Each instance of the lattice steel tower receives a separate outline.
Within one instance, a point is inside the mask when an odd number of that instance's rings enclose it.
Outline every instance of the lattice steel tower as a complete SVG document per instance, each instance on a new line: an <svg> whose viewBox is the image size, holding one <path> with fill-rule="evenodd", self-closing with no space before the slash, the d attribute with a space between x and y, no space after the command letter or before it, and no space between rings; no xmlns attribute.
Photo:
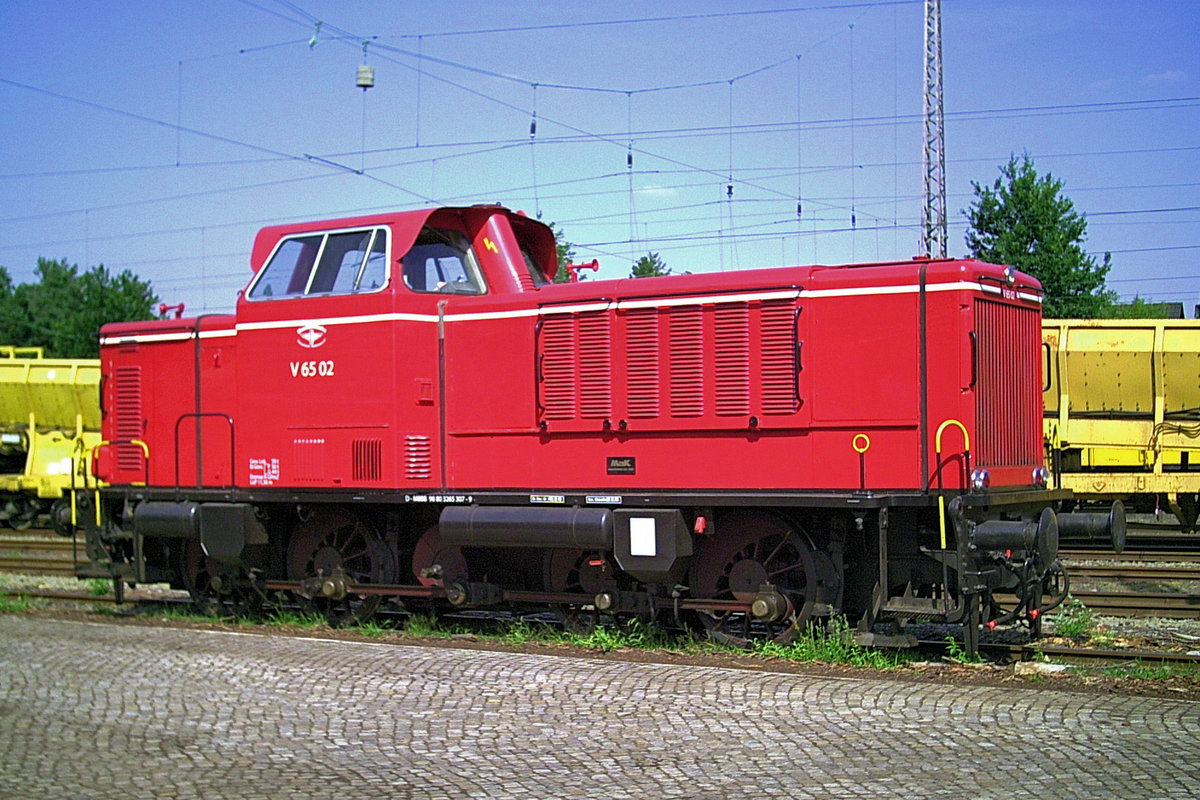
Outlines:
<svg viewBox="0 0 1200 800"><path fill-rule="evenodd" d="M934 257L947 257L947 232L942 77L941 28L940 0L925 0L924 108L923 113L923 201L922 255Z"/></svg>

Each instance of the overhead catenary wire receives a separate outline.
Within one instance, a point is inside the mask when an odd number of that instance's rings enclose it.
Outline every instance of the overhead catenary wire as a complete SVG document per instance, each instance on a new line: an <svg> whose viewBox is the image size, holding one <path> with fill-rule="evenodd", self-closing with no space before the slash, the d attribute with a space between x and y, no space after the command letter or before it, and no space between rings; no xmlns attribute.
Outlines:
<svg viewBox="0 0 1200 800"><path fill-rule="evenodd" d="M635 242L641 229L636 223L637 219L640 215L635 207L640 195L635 189L635 181L639 176L651 174L651 170L636 170L628 168L624 173L627 180L627 191L630 201L629 213L630 223L630 243ZM795 127L797 142L797 167L794 174L796 182L796 199L798 208L801 202L804 175L811 174L802 169L801 155L802 157L801 144L804 133L802 129L802 121L799 114L800 98L799 73L798 76L797 100L798 112ZM533 178L533 191L535 199L535 211L539 211L545 188L551 185L538 178L537 171L537 161L533 154L535 148L531 142L531 154ZM864 198L859 197L857 187L853 185L856 172L857 152L850 158L851 182L850 205L852 223L856 222L855 216ZM293 3L281 4L288 9L281 18L286 17L290 20L303 21L309 31L312 31L312 22L315 18L303 11L300 7ZM633 131L632 126L627 120L625 135L628 156L633 157L633 140L636 136L640 147L653 143L656 139L646 136L642 136L641 132ZM404 162L407 164L418 164L425 163L429 165L431 170L435 170L436 161L461 156L449 154L444 148L437 151L425 151L430 153L435 152L439 154ZM186 166L178 163L182 160L181 145L184 132L182 128L182 115L177 108L175 129L176 137L176 158L177 166ZM758 133L739 126L735 126L732 119L729 125L721 127L730 138L731 150L735 135L739 144L743 141L740 137L744 133L748 135ZM567 137L547 137L543 139L539 134L536 149L539 153L548 151L543 148L549 148L553 145L567 144ZM417 37L418 68L415 74L418 86L424 76L426 64L420 59L422 48L421 43L425 33ZM340 160L339 155L331 153L312 153L313 158L325 159L326 165L335 164ZM858 120L853 112L857 109L853 109L846 126L853 130L857 127L861 129L866 127L869 123L864 120ZM640 89L626 89L616 88L615 91L625 92L628 100L634 93L642 91L666 90L671 87L644 87ZM855 6L866 9L883 5L887 5L895 8L902 5L916 5L920 0L914 0L910 3L862 4ZM743 184L739 182L736 200L739 208L744 208L743 203L757 200L757 198L743 197L741 188ZM744 165L739 164L737 178L747 177L754 181L756 176ZM728 185L734 185L733 159L731 155L725 177ZM335 29L330 29L323 32L324 42L331 42L336 37L342 37ZM729 85L732 97L732 85L731 80L737 80L754 73L746 72L731 79L722 79L713 83L725 82ZM729 226L731 230L734 226L732 216L733 206L732 202L726 202L724 208L730 212ZM578 141L596 141L595 134L578 134ZM642 157L642 150L638 150L638 166L645 164L650 165L652 156L648 156L644 161ZM685 165L680 165L679 173L706 174L693 170ZM372 172L379 176L381 169L386 169L387 165L372 166ZM784 63L795 60L799 66L800 56L795 55L777 63ZM785 189L780 189L781 181L772 185L777 189L777 194L782 197ZM425 149L420 140L420 130L418 122L417 148ZM503 149L503 140L497 139L494 143L498 151ZM445 35L473 35L473 32L450 32ZM432 191L426 193L432 198L443 200L454 198L438 198L437 193ZM386 148L379 151L366 151L365 145L357 152L361 154L367 152L386 152ZM569 192L564 192L558 195L562 197L583 196L587 195L575 195ZM894 168L903 162L896 160L888 163ZM339 178L339 173L333 171L328 177L335 179ZM892 123L893 135L898 129L898 125L903 123ZM404 181L390 181L399 186L407 186ZM823 192L819 199L828 201L829 195ZM231 187L228 191L238 191L243 187ZM669 130L661 136L670 136L675 134ZM360 160L360 172L365 170L365 165ZM499 190L490 188L484 191L495 193ZM744 217L743 212L739 211L738 216L739 221ZM758 71L769 69L773 65L766 65ZM450 188L447 193L459 191L455 188ZM88 207L89 213L94 204L89 202ZM582 87L581 90L595 88L604 87ZM288 158L280 157L281 162L289 160ZM814 214L814 225L815 227L817 214ZM261 8L262 4L250 4ZM396 173L385 174L388 178ZM894 191L893 198L900 193ZM891 216L895 219L897 215L893 212ZM1089 217L1097 215L1094 213L1089 213ZM860 167L870 168L869 164ZM219 193L225 189L219 189L216 193ZM841 169L848 168L842 164ZM373 158L372 164L378 160ZM884 121L879 124L889 124ZM294 161L294 155L289 157ZM638 181L640 185L645 181ZM653 220L651 216L646 220ZM892 118L897 116L894 112ZM398 171L401 167L395 167Z"/></svg>

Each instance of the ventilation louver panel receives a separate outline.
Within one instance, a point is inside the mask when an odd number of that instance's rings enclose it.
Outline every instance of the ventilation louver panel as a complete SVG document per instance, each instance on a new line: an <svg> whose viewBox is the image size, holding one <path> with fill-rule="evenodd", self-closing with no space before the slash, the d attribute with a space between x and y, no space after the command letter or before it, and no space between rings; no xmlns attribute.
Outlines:
<svg viewBox="0 0 1200 800"><path fill-rule="evenodd" d="M432 445L430 437L421 435L407 435L404 442L404 460L405 478L409 480L422 481L429 480L432 476Z"/></svg>
<svg viewBox="0 0 1200 800"><path fill-rule="evenodd" d="M1036 309L983 300L978 300L975 307L976 365L975 375L977 404L975 459L980 466L1005 466L1038 465L1042 462L1041 438L1042 434L1040 339L1040 316Z"/></svg>
<svg viewBox="0 0 1200 800"><path fill-rule="evenodd" d="M760 313L762 360L761 374L763 413L768 414L795 414L798 409L796 386L797 377L796 330L796 316L799 312L792 301L771 301L763 303Z"/></svg>
<svg viewBox="0 0 1200 800"><path fill-rule="evenodd" d="M320 437L295 439L293 443L294 475L297 481L312 483L323 481L325 477L325 464L324 460L325 446L325 439Z"/></svg>
<svg viewBox="0 0 1200 800"><path fill-rule="evenodd" d="M587 419L609 419L612 415L611 316L605 311L585 313L578 316L578 343L580 374L580 416Z"/></svg>
<svg viewBox="0 0 1200 800"><path fill-rule="evenodd" d="M701 306L685 306L671 309L669 319L669 333L670 413L673 418L701 417L704 412L704 360L703 315Z"/></svg>
<svg viewBox="0 0 1200 800"><path fill-rule="evenodd" d="M114 412L115 417L114 430L118 441L126 443L115 445L116 463L120 471L139 471L144 469L144 453L140 446L127 443L133 440L138 440L144 434L144 421L142 368L138 366L118 366L114 374Z"/></svg>
<svg viewBox="0 0 1200 800"><path fill-rule="evenodd" d="M541 334L542 338L542 350L540 359L541 395L545 418L552 420L567 420L576 418L578 411L578 352L575 345L576 317L568 315L555 315L544 318Z"/></svg>
<svg viewBox="0 0 1200 800"><path fill-rule="evenodd" d="M352 441L352 477L355 482L372 482L381 480L382 474L382 441L378 439L364 439Z"/></svg>
<svg viewBox="0 0 1200 800"><path fill-rule="evenodd" d="M745 303L717 305L714 312L715 334L715 370L716 414L723 416L745 416L750 414L750 344L749 305Z"/></svg>
<svg viewBox="0 0 1200 800"><path fill-rule="evenodd" d="M636 419L650 419L660 415L660 377L659 310L651 308L632 311L627 316L626 368L628 385L628 408L630 417Z"/></svg>

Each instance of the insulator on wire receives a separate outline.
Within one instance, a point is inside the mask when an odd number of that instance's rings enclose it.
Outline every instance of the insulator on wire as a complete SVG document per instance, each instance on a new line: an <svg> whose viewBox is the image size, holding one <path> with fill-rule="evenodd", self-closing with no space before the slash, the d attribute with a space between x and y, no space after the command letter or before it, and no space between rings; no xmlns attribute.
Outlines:
<svg viewBox="0 0 1200 800"><path fill-rule="evenodd" d="M627 153L627 168L632 169L633 165L633 155L631 147Z"/></svg>
<svg viewBox="0 0 1200 800"><path fill-rule="evenodd" d="M802 217L802 202L798 199L796 206L796 211L797 217Z"/></svg>
<svg viewBox="0 0 1200 800"><path fill-rule="evenodd" d="M734 188L732 183L728 183L726 188L727 198L730 199L732 198Z"/></svg>
<svg viewBox="0 0 1200 800"><path fill-rule="evenodd" d="M533 114L530 125L529 135L531 139L535 137L536 133L537 123L536 114L536 110Z"/></svg>
<svg viewBox="0 0 1200 800"><path fill-rule="evenodd" d="M362 45L363 57L364 63L358 66L357 73L356 85L364 91L374 86L374 68L366 63L369 41L363 41Z"/></svg>
<svg viewBox="0 0 1200 800"><path fill-rule="evenodd" d="M374 86L374 67L364 64L357 67L357 76L356 85L364 91Z"/></svg>

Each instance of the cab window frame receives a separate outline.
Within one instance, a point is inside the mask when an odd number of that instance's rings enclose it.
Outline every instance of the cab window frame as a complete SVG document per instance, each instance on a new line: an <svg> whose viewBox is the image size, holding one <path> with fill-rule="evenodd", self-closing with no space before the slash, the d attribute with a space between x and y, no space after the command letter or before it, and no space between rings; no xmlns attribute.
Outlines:
<svg viewBox="0 0 1200 800"><path fill-rule="evenodd" d="M245 291L245 298L251 302L371 295L386 291L392 278L388 268L393 238L387 225L367 226L300 232L282 237ZM333 252L329 246L335 237L358 236L358 242L349 241L344 248L337 242L340 252L339 262L331 276L325 260ZM285 261L276 263L278 257L298 241L301 247L294 259L289 255ZM339 278L347 267L353 271L355 277L347 289ZM380 279L379 285L363 286L363 280L377 275ZM355 268L353 261L347 262L346 255L362 252ZM285 288L279 294L271 290L281 285ZM377 267L381 257L383 269L380 275Z"/></svg>
<svg viewBox="0 0 1200 800"><path fill-rule="evenodd" d="M420 231L407 252L399 259L401 282L408 291L418 294L446 294L466 296L480 296L488 294L489 289L483 267L469 237L462 231L455 228L426 225ZM453 256L465 280L454 280L443 268L443 260L447 260L447 256Z"/></svg>

